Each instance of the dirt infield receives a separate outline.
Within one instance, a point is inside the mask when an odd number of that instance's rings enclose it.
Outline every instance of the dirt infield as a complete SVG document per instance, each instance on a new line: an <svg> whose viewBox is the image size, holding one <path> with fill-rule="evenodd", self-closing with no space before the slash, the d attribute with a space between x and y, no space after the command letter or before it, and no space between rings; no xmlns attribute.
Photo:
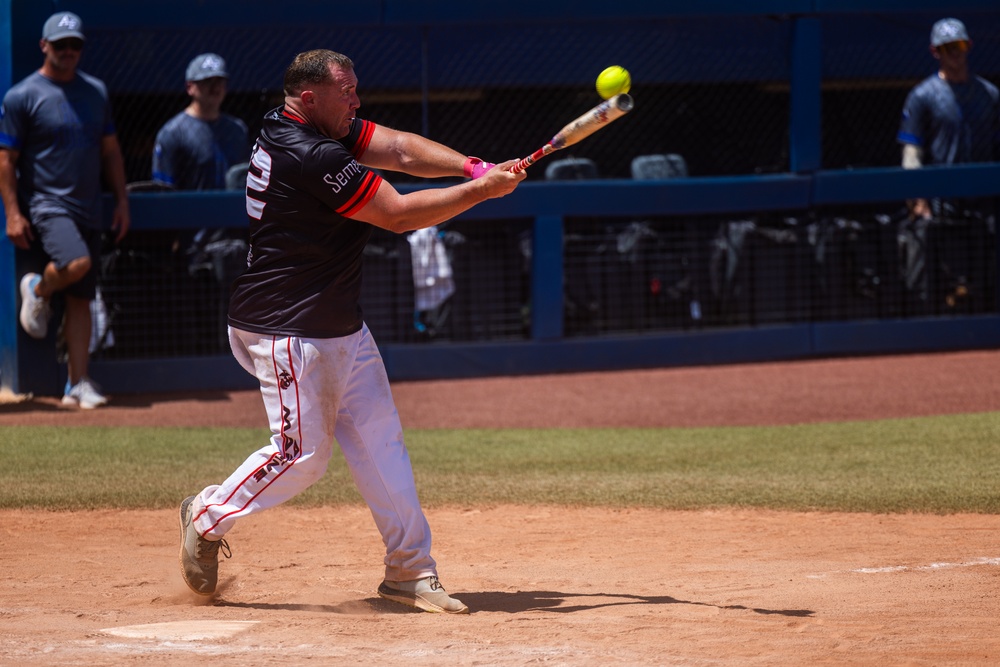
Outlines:
<svg viewBox="0 0 1000 667"><path fill-rule="evenodd" d="M207 657L214 664L598 665L613 664L704 665L852 664L857 665L991 665L1000 663L1000 516L869 515L748 511L681 512L495 506L428 508L442 581L474 611L464 618L415 613L374 596L381 572L381 543L366 509L277 509L241 523L229 536L235 555L223 563L220 595L207 605L185 590L178 573L174 511L64 513L0 511L0 665L182 665ZM675 426L796 423L1000 410L1000 351L543 377L404 383L393 388L405 427ZM117 398L110 408L89 413L61 411L50 398L0 406L0 426L18 423L262 426L263 412L255 392Z"/></svg>

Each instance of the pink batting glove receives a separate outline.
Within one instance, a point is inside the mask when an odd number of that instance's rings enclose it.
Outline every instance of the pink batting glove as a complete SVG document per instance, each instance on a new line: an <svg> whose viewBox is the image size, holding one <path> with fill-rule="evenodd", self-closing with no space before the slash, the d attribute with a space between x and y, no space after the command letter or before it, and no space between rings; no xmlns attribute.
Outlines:
<svg viewBox="0 0 1000 667"><path fill-rule="evenodd" d="M466 177L473 179L477 179L481 177L491 169L496 166L494 163L485 162L478 158L474 157L469 157L465 162L463 166L463 170Z"/></svg>

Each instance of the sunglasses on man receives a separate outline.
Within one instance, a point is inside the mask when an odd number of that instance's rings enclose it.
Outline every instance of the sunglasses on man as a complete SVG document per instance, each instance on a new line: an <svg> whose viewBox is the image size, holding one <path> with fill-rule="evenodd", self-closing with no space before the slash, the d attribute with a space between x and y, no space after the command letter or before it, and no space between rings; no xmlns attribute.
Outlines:
<svg viewBox="0 0 1000 667"><path fill-rule="evenodd" d="M941 53L950 54L959 52L964 53L969 51L970 47L970 42L963 40L957 41L939 45L937 48Z"/></svg>
<svg viewBox="0 0 1000 667"><path fill-rule="evenodd" d="M84 40L71 37L49 42L55 51L62 51L68 49L76 51L81 51L84 46Z"/></svg>

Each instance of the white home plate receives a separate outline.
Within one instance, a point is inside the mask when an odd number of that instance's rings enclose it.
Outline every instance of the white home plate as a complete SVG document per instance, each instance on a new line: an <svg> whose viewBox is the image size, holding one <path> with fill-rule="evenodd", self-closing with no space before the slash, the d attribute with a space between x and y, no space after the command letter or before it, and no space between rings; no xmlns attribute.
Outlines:
<svg viewBox="0 0 1000 667"><path fill-rule="evenodd" d="M237 621L195 620L115 627L100 630L101 632L120 637L136 639L153 639L165 641L192 641L225 639L253 626L259 621Z"/></svg>

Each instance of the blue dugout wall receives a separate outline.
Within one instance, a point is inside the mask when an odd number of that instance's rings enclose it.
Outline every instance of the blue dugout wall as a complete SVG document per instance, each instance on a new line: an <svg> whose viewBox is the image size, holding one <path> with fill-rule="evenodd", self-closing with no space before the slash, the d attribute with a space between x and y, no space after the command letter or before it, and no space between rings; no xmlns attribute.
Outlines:
<svg viewBox="0 0 1000 667"><path fill-rule="evenodd" d="M476 75L519 86L561 75L567 84L587 86L620 41L631 37L607 27L666 17L694 17L698 34L664 35L664 39L683 39L705 46L722 45L739 27L734 18L781 16L792 32L779 46L789 66L788 170L780 173L641 182L612 180L577 183L527 182L508 198L486 202L461 217L464 221L530 217L534 222L531 286L533 304L528 340L473 343L382 344L383 357L393 380L523 374L792 359L838 355L911 352L994 347L1000 342L1000 319L994 314L967 317L829 322L568 339L563 331L563 232L566 219L575 216L634 216L732 214L902 200L916 196L993 197L1000 194L1000 163L907 171L893 167L823 170L821 97L825 37L852 32L852 17L876 14L912 17L927 27L939 16L962 16L995 48L1000 14L995 2L805 0L672 2L507 2L502 7L446 0L419 2L394 0L342 3L291 0L279 6L255 0L185 0L154 6L120 0L56 2L0 0L0 82L5 89L39 65L38 34L46 16L62 8L80 13L88 30L121 31L123 42L134 27L197 26L197 30L237 26L327 24L384 42L388 50L401 34L412 35L440 59L457 59L484 40L494 44L528 26L582 25L593 31L595 43L558 61L540 59L529 49L497 54L494 70ZM253 381L226 355L215 357L94 361L91 372L109 392L253 387ZM18 328L14 250L4 237L0 249L0 385L16 392L56 393L61 389L51 349L27 338ZM134 194L131 199L134 229L168 229L242 225L245 217L242 194L222 193ZM694 62L645 62L635 54L627 61L636 76L710 82L718 75L711 57ZM278 77L287 59L247 47L241 76ZM423 76L419 63L401 62L378 84L411 86ZM764 60L749 54L733 76L769 78ZM116 53L103 53L105 78L130 64L114 62ZM910 70L884 72L888 76L914 77L927 69L915 57ZM159 86L158 70L153 62L142 85ZM885 63L867 62L845 66L877 71ZM893 35L862 33L856 39L893 40ZM456 71L450 84L462 86L462 71ZM840 77L867 73L846 71Z"/></svg>

